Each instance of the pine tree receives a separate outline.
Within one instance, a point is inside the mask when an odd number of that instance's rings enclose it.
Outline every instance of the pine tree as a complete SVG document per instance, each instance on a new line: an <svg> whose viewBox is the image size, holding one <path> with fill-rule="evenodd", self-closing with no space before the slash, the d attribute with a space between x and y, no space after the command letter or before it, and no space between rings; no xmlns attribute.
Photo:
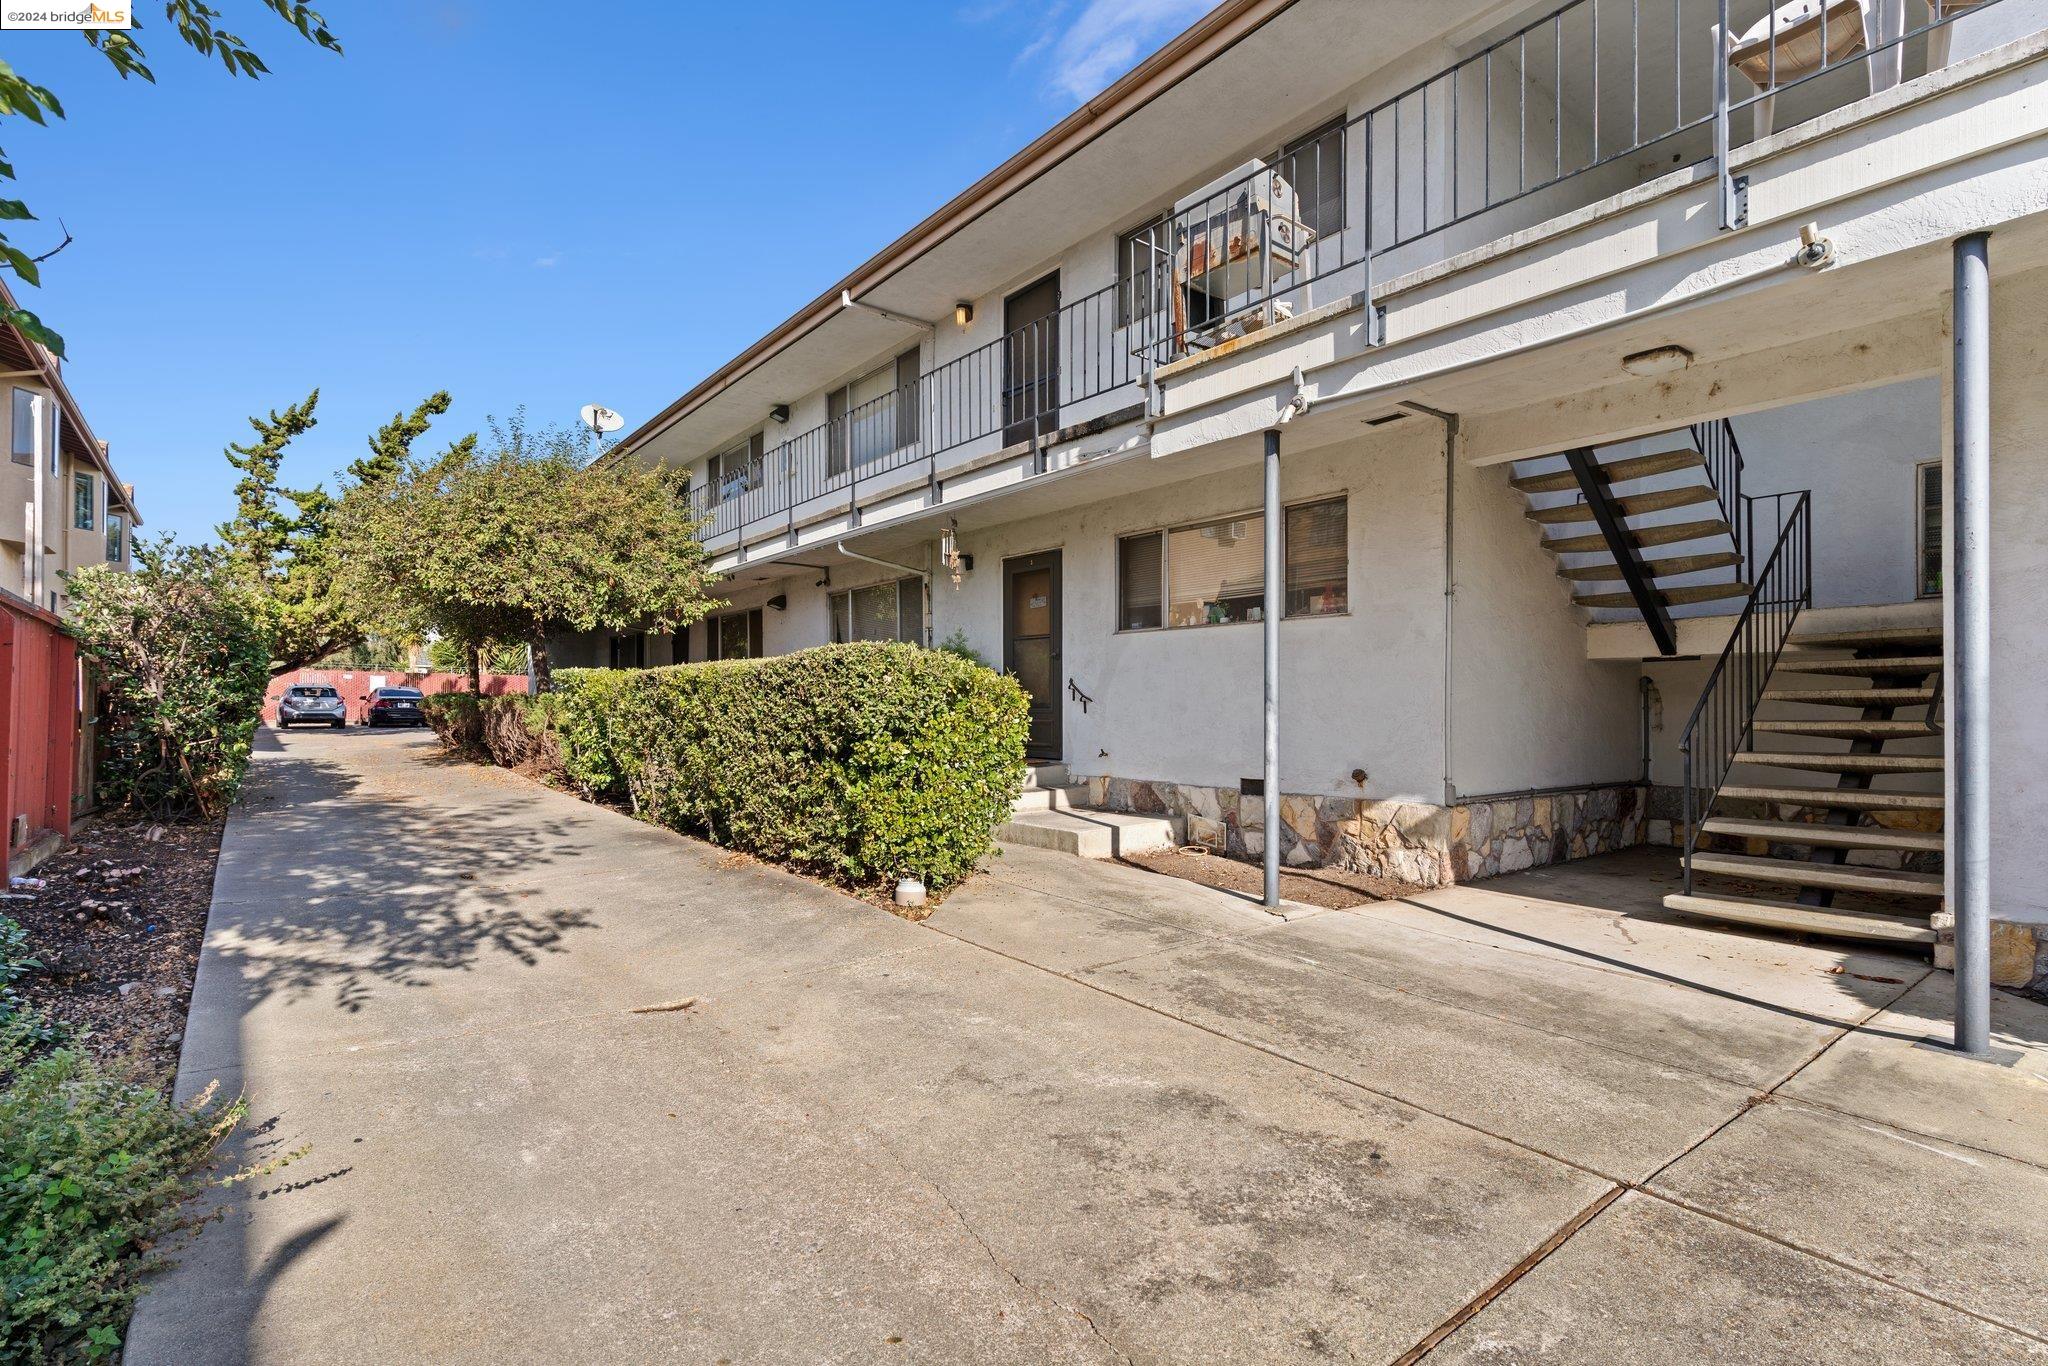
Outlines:
<svg viewBox="0 0 2048 1366"><path fill-rule="evenodd" d="M216 529L234 564L261 584L282 576L285 552L298 526L299 516L285 513L280 498L295 504L309 493L283 489L278 482L281 463L290 441L315 426L319 391L316 387L303 402L289 407L281 414L273 409L266 418L251 417L249 421L257 439L247 444L229 444L224 455L241 476L234 487L238 506L234 518Z"/></svg>

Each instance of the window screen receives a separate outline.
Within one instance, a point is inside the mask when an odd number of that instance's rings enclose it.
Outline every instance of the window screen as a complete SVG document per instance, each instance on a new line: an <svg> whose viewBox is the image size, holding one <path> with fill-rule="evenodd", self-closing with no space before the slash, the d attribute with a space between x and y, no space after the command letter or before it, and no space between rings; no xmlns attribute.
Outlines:
<svg viewBox="0 0 2048 1366"><path fill-rule="evenodd" d="M94 526L95 496L94 479L90 473L76 473L74 477L74 489L73 526L79 530L91 530Z"/></svg>
<svg viewBox="0 0 2048 1366"><path fill-rule="evenodd" d="M1119 631L1260 621L1264 617L1263 518L1257 514L1123 537L1118 542ZM1288 508L1283 527L1283 554L1286 567L1285 614L1288 618L1342 613L1348 610L1348 517L1346 500L1340 497Z"/></svg>

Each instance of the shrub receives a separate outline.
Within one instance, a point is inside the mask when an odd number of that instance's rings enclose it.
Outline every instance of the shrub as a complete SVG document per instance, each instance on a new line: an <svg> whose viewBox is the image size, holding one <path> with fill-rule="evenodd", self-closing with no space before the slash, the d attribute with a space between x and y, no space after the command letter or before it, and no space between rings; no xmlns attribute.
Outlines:
<svg viewBox="0 0 2048 1366"><path fill-rule="evenodd" d="M1021 779L1028 704L1015 680L946 653L899 643L824 647L762 660L685 665L639 671L565 670L556 675L557 691L539 696L483 699L487 745L495 762L513 765L545 752L569 781L589 795L626 801L645 819L840 882L868 886L915 874L936 890L957 881L990 851L993 828L1006 818Z"/></svg>
<svg viewBox="0 0 2048 1366"><path fill-rule="evenodd" d="M0 1272L6 1292L0 1308L0 1363L109 1357L121 1347L120 1331L152 1263L149 1250L178 1225L182 1205L205 1185L200 1174L222 1137L242 1116L242 1106L203 1096L191 1105L175 1105L154 1088L96 1063L74 1048L39 1048L42 1036L34 1016L26 1011L0 1023L0 1245Z"/></svg>
<svg viewBox="0 0 2048 1366"><path fill-rule="evenodd" d="M83 650L99 662L108 694L100 782L106 801L152 814L222 814L233 800L246 771L269 677L271 639L256 601L217 550L158 542L137 545L132 573L95 565L68 577L71 623Z"/></svg>

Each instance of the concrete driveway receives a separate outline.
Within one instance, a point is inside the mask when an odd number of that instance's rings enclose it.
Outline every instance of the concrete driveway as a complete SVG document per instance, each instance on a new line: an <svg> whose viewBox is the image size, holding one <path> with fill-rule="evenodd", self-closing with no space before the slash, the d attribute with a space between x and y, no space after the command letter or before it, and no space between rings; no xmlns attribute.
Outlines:
<svg viewBox="0 0 2048 1366"><path fill-rule="evenodd" d="M1123 868L1016 850L921 926L496 771L442 762L424 736L356 731L268 737L226 841L179 1083L245 1090L253 1111L239 1157L305 1156L241 1187L143 1302L130 1332L130 1362L523 1361L900 1362L1362 1360L1927 1362L2048 1360L2048 1007L2001 996L1993 1020L2013 1065L1972 1064L1913 1046L1944 1027L1949 979L1916 961L1681 925L1657 911L1659 855L1596 860L1372 908L1276 920L1228 895Z"/></svg>

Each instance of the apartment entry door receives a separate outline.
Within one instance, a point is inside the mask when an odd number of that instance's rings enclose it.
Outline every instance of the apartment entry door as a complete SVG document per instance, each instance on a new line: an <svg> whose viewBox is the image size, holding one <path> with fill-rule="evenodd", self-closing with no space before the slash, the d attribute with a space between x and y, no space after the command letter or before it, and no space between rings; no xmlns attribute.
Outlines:
<svg viewBox="0 0 2048 1366"><path fill-rule="evenodd" d="M1004 668L1018 679L1030 700L1026 758L1040 760L1059 760L1063 754L1061 687L1061 552L1054 550L1004 561Z"/></svg>
<svg viewBox="0 0 2048 1366"><path fill-rule="evenodd" d="M1058 424L1059 366L1059 278L1056 272L1012 294L1005 300L1002 343L1004 444L1008 445L1032 439L1037 433L1054 431Z"/></svg>

